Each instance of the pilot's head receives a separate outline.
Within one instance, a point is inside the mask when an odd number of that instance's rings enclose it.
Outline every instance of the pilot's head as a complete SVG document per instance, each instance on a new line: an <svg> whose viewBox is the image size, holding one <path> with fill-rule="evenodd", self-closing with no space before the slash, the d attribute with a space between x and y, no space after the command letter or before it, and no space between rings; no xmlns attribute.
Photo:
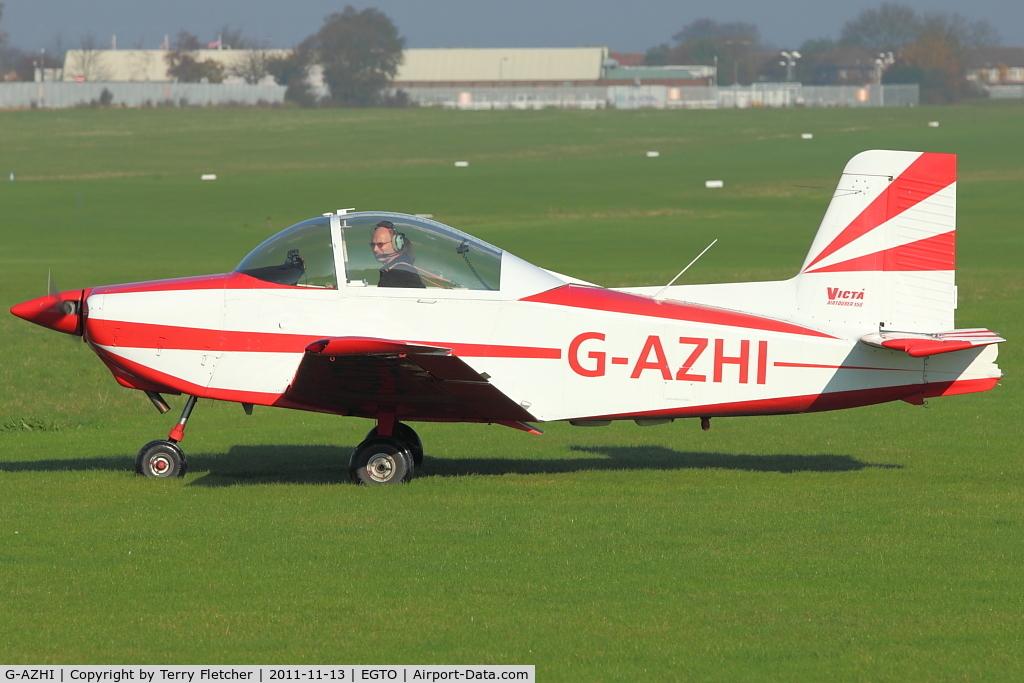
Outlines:
<svg viewBox="0 0 1024 683"><path fill-rule="evenodd" d="M375 259L382 263L388 263L401 254L406 246L405 235L397 230L391 221L383 220L376 224L372 232L370 245L373 250Z"/></svg>

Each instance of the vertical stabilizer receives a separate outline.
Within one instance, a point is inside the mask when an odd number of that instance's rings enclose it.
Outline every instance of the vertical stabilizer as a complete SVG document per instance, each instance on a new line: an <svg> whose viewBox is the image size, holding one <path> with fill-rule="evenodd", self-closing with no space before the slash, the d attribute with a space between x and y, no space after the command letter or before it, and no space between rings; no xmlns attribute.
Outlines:
<svg viewBox="0 0 1024 683"><path fill-rule="evenodd" d="M828 325L933 332L954 329L953 316L956 307L955 262L956 156L947 154L871 150L857 155L847 165L797 279L800 313Z"/></svg>

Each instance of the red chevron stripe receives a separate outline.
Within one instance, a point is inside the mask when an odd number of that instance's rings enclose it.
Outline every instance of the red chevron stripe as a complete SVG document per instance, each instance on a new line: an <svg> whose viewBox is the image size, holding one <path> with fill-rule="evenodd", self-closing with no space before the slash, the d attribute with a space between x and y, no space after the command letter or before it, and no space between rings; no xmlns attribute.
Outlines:
<svg viewBox="0 0 1024 683"><path fill-rule="evenodd" d="M955 230L946 233L878 252L805 272L812 273L880 271L942 271L955 269Z"/></svg>
<svg viewBox="0 0 1024 683"><path fill-rule="evenodd" d="M952 154L924 153L899 176L867 207L809 263L806 272L818 262L882 224L909 209L956 181L956 156Z"/></svg>
<svg viewBox="0 0 1024 683"><path fill-rule="evenodd" d="M776 332L833 339L831 335L795 324L750 314L731 311L709 306L654 299L646 296L593 287L570 284L523 298L519 301L648 317Z"/></svg>

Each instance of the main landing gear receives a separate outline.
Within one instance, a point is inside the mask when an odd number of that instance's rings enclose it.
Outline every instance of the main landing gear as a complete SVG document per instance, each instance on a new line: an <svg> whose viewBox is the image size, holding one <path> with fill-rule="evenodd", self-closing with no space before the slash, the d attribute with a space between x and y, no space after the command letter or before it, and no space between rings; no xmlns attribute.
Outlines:
<svg viewBox="0 0 1024 683"><path fill-rule="evenodd" d="M369 485L378 485L403 483L412 480L416 468L423 464L423 448L420 438L412 428L405 424L394 420L394 415L381 414L378 418L378 423L354 450L350 458L349 467L350 478L353 482ZM184 477L188 466L186 456L178 444L184 437L186 424L197 402L196 396L189 396L180 418L166 439L152 441L143 446L136 457L135 468L137 474L155 478ZM166 407L161 397L160 403Z"/></svg>
<svg viewBox="0 0 1024 683"><path fill-rule="evenodd" d="M183 477L187 470L187 461L184 451L178 446L178 442L184 438L185 426L198 400L195 396L189 396L180 418L166 440L155 440L148 443L141 449L136 457L135 466L136 473L149 477L164 478Z"/></svg>
<svg viewBox="0 0 1024 683"><path fill-rule="evenodd" d="M356 447L351 456L349 467L350 476L353 482L368 485L381 485L409 482L412 478L416 467L421 466L423 459L423 448L419 437L413 429L404 423L393 422L385 428L385 420L380 420L378 426L370 430L364 440ZM380 432L391 432L387 437Z"/></svg>

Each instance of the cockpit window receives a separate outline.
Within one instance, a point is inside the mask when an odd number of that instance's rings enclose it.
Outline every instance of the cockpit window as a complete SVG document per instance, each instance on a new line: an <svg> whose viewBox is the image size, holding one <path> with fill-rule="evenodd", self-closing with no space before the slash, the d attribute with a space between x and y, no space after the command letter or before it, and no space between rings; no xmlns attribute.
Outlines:
<svg viewBox="0 0 1024 683"><path fill-rule="evenodd" d="M497 291L500 285L501 250L440 223L402 214L360 213L343 216L341 225L344 245L346 276L349 286L486 290Z"/></svg>
<svg viewBox="0 0 1024 683"><path fill-rule="evenodd" d="M330 228L330 218L318 217L297 224L271 237L256 248L234 270L264 281L293 286L317 288L337 289L337 281Z"/></svg>

